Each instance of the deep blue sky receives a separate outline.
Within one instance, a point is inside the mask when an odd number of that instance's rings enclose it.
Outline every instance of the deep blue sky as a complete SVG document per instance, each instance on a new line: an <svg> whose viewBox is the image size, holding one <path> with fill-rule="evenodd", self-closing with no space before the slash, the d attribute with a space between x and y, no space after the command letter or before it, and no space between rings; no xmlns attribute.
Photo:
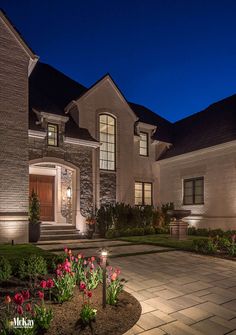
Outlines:
<svg viewBox="0 0 236 335"><path fill-rule="evenodd" d="M210 104L225 97L236 93L236 0L230 0L66 0L49 0L45 1L25 0L0 0L1 6L32 48L40 57L43 62L47 62L86 86L90 86L108 71L128 100L145 105L169 120L174 121L205 108Z"/></svg>

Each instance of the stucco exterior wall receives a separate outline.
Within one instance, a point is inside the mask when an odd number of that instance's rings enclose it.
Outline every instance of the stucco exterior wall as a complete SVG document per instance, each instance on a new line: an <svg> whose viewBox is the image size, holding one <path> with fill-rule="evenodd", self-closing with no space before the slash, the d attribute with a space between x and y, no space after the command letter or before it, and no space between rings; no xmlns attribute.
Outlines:
<svg viewBox="0 0 236 335"><path fill-rule="evenodd" d="M156 163L157 167L160 171L160 199L161 203L174 202L176 208L190 209L193 213L187 220L192 225L198 227L203 227L229 229L236 229L236 143L222 144L214 148L205 149L191 154L187 154L170 159L164 160ZM204 205L183 205L183 180L189 178L195 177L204 177Z"/></svg>
<svg viewBox="0 0 236 335"><path fill-rule="evenodd" d="M0 156L0 234L0 241L8 242L13 239L17 242L26 242L28 239L28 68L29 58L22 49L19 43L7 27L0 17L0 117L0 141L1 145ZM9 225L9 229L5 228Z"/></svg>
<svg viewBox="0 0 236 335"><path fill-rule="evenodd" d="M116 119L117 144L116 147L116 179L113 173L103 171L99 172L99 159L97 159L97 178L99 186L97 196L103 203L105 198L110 201L125 202L134 205L134 185L135 181L140 181L153 182L154 196L154 204L157 204L156 189L156 171L152 163L155 161L155 145L149 142L150 157L143 157L139 156L139 143L138 139L134 134L134 125L137 118L124 99L109 79L100 83L88 94L78 100L77 105L78 109L73 111L74 119L79 121L80 126L88 129L93 137L99 140L99 130L98 126L99 114L105 113L113 115ZM116 188L116 197L114 200L114 191ZM97 150L97 156L99 156L99 150ZM150 130L147 131L152 135Z"/></svg>

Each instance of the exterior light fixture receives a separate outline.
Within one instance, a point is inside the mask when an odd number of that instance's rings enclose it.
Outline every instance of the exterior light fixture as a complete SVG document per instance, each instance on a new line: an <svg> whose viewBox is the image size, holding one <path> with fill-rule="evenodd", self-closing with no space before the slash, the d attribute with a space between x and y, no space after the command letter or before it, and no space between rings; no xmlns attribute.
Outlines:
<svg viewBox="0 0 236 335"><path fill-rule="evenodd" d="M70 185L67 189L66 194L67 194L67 198L71 198L72 194L72 191Z"/></svg>
<svg viewBox="0 0 236 335"><path fill-rule="evenodd" d="M102 304L103 308L106 308L106 268L108 252L106 249L102 249L101 252L101 260L102 260L101 264L103 272L103 287Z"/></svg>

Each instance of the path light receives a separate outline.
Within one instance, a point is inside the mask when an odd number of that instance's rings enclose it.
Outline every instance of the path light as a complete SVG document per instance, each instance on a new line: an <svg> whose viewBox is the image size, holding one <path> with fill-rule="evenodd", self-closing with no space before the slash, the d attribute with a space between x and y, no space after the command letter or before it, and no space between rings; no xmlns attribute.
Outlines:
<svg viewBox="0 0 236 335"><path fill-rule="evenodd" d="M102 263L103 275L103 308L106 308L106 268L108 252L106 249L102 249L101 254Z"/></svg>

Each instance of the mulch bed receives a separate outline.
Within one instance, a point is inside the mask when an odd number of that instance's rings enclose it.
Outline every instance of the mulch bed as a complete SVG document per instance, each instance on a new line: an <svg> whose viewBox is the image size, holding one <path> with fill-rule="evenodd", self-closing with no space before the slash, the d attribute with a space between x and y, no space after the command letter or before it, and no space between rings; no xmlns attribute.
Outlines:
<svg viewBox="0 0 236 335"><path fill-rule="evenodd" d="M119 335L123 334L133 326L138 320L141 314L141 305L132 295L124 291L119 295L119 300L116 306L107 305L105 309L102 308L102 287L100 284L97 289L93 290L93 295L91 299L91 306L97 310L96 322L92 322L92 329L88 326L85 327L81 324L79 315L83 301L82 293L79 290L77 286L75 287L74 296L70 301L65 302L62 304L45 302L47 307L52 308L54 317L51 323L50 328L44 335L109 335ZM15 278L6 283L2 283L0 287L0 296L3 297L9 293L12 295L16 292L29 287L30 284ZM0 320L1 318L2 306L0 306Z"/></svg>
<svg viewBox="0 0 236 335"><path fill-rule="evenodd" d="M53 310L54 317L49 330L46 334L49 335L70 335L74 334L87 335L119 335L123 334L133 326L138 320L141 314L141 307L139 302L130 294L124 291L119 295L119 301L116 306L107 305L105 309L102 308L102 287L100 286L95 290L93 292L93 296L91 300L92 305L97 311L96 321L92 323L92 329L88 326L84 328L78 319L82 304L82 295L78 288L76 288L74 297L69 301L62 304L50 304Z"/></svg>

